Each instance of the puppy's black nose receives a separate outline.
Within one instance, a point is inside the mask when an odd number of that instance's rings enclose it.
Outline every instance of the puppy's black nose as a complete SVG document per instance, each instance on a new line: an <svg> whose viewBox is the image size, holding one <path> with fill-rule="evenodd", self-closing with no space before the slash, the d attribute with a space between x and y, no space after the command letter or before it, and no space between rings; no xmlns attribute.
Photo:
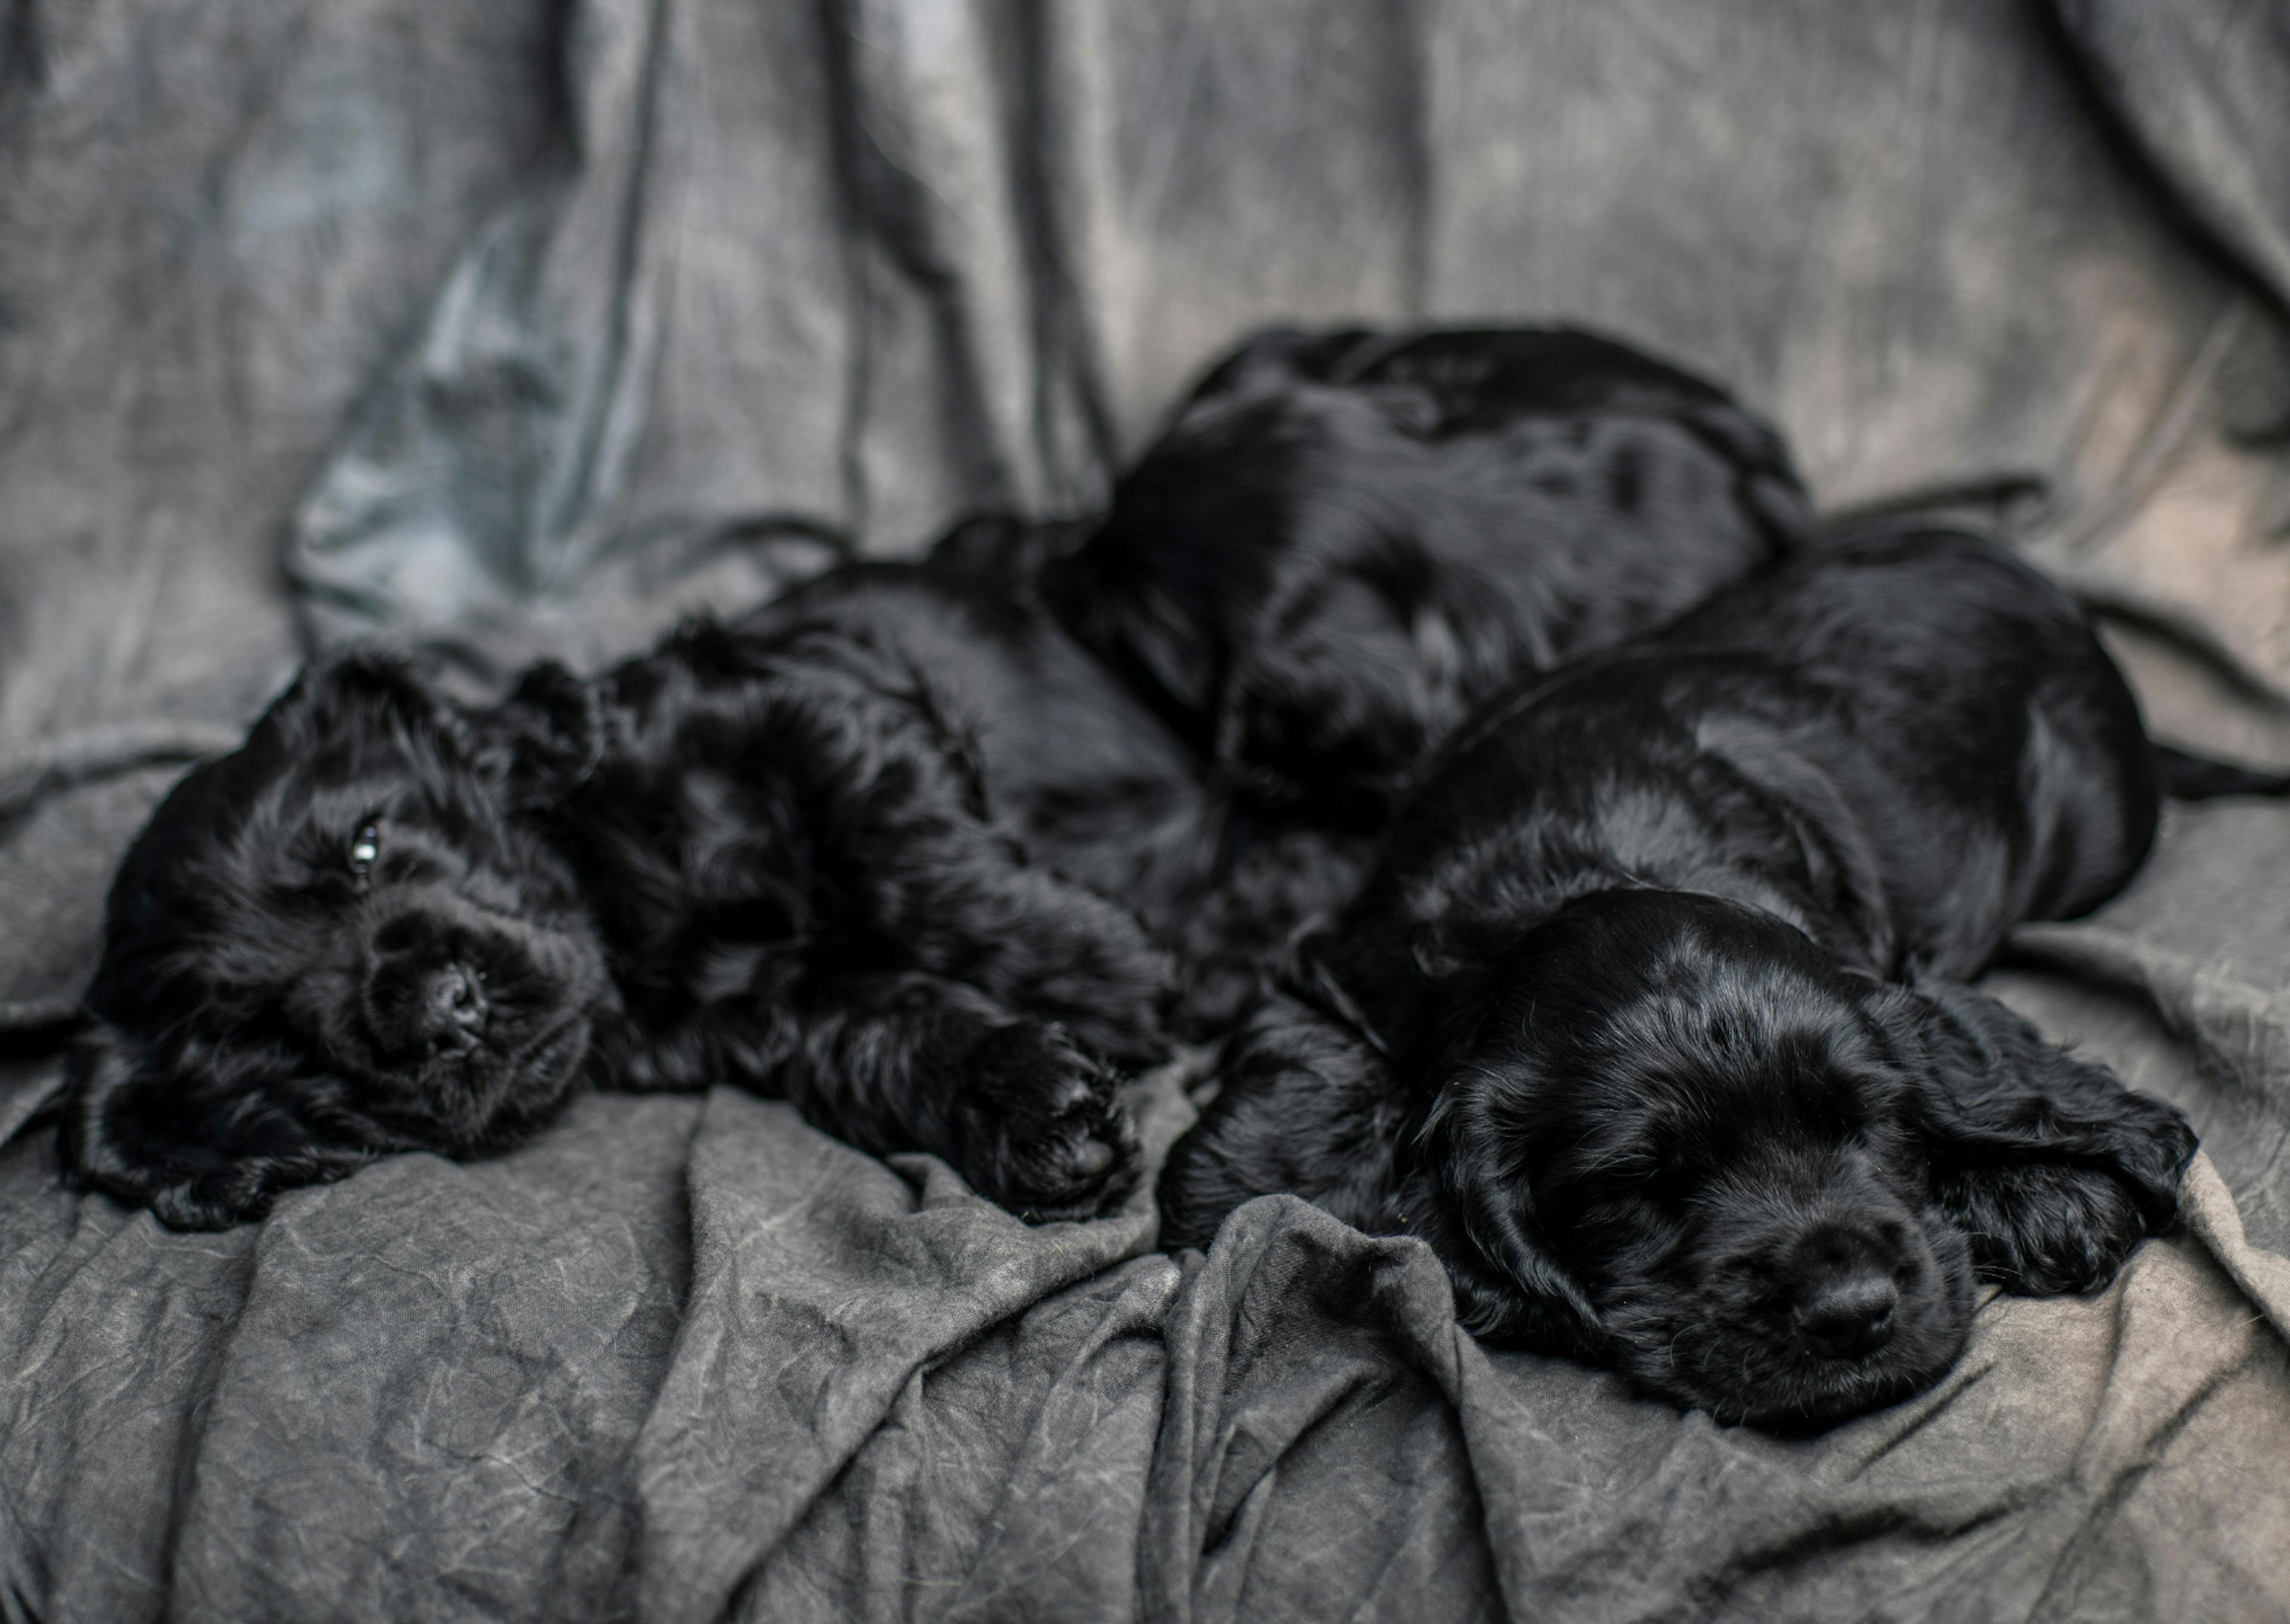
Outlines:
<svg viewBox="0 0 2290 1624"><path fill-rule="evenodd" d="M461 1054L475 1048L485 1028L490 1008L482 974L468 965L452 964L427 972L418 984L414 1012L423 1043L435 1054Z"/></svg>
<svg viewBox="0 0 2290 1624"><path fill-rule="evenodd" d="M1800 1293L1793 1314L1798 1329L1823 1353L1837 1358L1863 1357L1885 1346L1894 1335L1894 1312L1899 1300L1899 1292L1891 1278L1873 1268L1861 1268L1824 1276Z"/></svg>

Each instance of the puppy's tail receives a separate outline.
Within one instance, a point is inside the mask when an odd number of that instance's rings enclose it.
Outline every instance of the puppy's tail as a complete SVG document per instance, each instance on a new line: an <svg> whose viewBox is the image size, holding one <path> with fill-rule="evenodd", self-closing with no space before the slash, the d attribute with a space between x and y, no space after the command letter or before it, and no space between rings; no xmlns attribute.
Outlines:
<svg viewBox="0 0 2290 1624"><path fill-rule="evenodd" d="M2172 798L2192 801L2238 795L2290 796L2290 773L2263 772L2196 755L2158 743L2153 748L2165 793Z"/></svg>

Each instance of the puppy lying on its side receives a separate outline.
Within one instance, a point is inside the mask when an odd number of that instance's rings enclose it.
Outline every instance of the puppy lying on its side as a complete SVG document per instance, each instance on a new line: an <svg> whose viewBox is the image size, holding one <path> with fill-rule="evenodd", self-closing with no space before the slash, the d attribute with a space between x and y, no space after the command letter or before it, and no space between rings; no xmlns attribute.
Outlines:
<svg viewBox="0 0 2290 1624"><path fill-rule="evenodd" d="M1195 1031L1221 1029L1301 918L1342 903L1358 884L1395 787L1473 704L1527 672L1599 651L1653 628L1798 550L1809 532L1808 500L1776 433L1713 386L1619 343L1567 329L1264 332L1214 366L1117 490L1108 522L1045 573L1044 596L1080 641L1103 656L1212 762L1215 787L1242 814L1227 821L1219 891L1181 916L1175 939L1191 973L1183 1023Z"/></svg>
<svg viewBox="0 0 2290 1624"><path fill-rule="evenodd" d="M1172 1156L1160 1188L1169 1244L1203 1244L1230 1208L1254 1194L1293 1190L1367 1230L1421 1234L1450 1268L1462 1319L1479 1335L1613 1365L1647 1390L1733 1421L1827 1423L1934 1381L1965 1341L1974 1274L2030 1293L2102 1285L2141 1237L2167 1225L2194 1139L2181 1115L2046 1042L2001 1004L1964 986L2019 920L2076 916L2113 895L2145 856L2158 817L2158 768L2130 693L2072 600L1993 544L1953 533L1866 533L1717 599L1664 634L1518 689L1467 723L1403 811L1363 896L1329 929L1301 944L1293 980L1228 1044L1216 1099ZM2200 763L2205 792L2282 786Z"/></svg>
<svg viewBox="0 0 2290 1624"><path fill-rule="evenodd" d="M261 1214L280 1188L340 1175L380 1153L418 1148L460 1156L507 1147L546 1122L584 1075L636 1088L693 1088L727 1080L792 1099L811 1120L869 1151L936 1151L984 1194L1032 1218L1090 1214L1133 1184L1135 1142L1115 1092L1117 1074L1158 1060L1168 965L1127 909L1026 855L1025 834L1109 890L1150 890L1185 855L1198 787L1189 755L1052 624L941 566L841 568L735 625L696 624L591 683L543 664L496 708L454 706L393 660L352 654L316 662L256 725L243 749L194 771L166 797L124 860L110 897L106 948L69 1069L60 1143L69 1170L179 1227L215 1228Z"/></svg>

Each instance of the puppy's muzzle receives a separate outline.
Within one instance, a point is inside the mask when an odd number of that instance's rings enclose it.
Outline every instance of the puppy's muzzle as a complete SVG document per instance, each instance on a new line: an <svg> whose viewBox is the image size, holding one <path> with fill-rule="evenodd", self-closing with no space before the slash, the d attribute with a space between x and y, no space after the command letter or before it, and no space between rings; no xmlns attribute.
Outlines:
<svg viewBox="0 0 2290 1624"><path fill-rule="evenodd" d="M1934 1303L1940 1264L1910 1207L1851 1162L1834 1168L1799 1202L1773 1202L1761 1222L1734 1231L1711 1256L1707 1280L1718 1290L1709 1307L1726 1305L1726 1318L1790 1363L1808 1367L1890 1359L1904 1342L1921 1345Z"/></svg>
<svg viewBox="0 0 2290 1624"><path fill-rule="evenodd" d="M1815 1351L1835 1359L1863 1358L1886 1346L1893 1339L1894 1310L1900 1304L1900 1291L1890 1272L1864 1256L1840 1262L1816 1262L1810 1267L1800 1264L1790 1271L1801 1278L1790 1311L1795 1329Z"/></svg>
<svg viewBox="0 0 2290 1624"><path fill-rule="evenodd" d="M483 1039L491 1007L484 988L484 972L471 965L452 963L421 977L413 1003L416 1017L416 1039L432 1054L449 1056L467 1053Z"/></svg>
<svg viewBox="0 0 2290 1624"><path fill-rule="evenodd" d="M413 911L396 917L378 932L363 994L367 1023L380 1052L412 1063L466 1058L484 1044L493 1020L495 996L492 984L505 947L452 920Z"/></svg>
<svg viewBox="0 0 2290 1624"><path fill-rule="evenodd" d="M467 957L454 956L441 963L412 955L382 959L375 965L365 993L370 1025L383 1052L408 1060L457 1058L472 1052L484 1041L492 1014L485 972Z"/></svg>

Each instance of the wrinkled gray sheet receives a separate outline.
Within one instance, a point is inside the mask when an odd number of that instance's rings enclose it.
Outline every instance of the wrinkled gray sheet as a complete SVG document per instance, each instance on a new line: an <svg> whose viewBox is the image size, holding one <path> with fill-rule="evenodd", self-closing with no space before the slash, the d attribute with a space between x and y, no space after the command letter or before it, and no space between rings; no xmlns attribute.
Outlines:
<svg viewBox="0 0 2290 1624"><path fill-rule="evenodd" d="M477 1166L398 1157L224 1236L181 1236L58 1184L47 1122L59 1021L91 964L102 877L154 795L245 717L310 639L373 632L459 650L474 676L543 647L601 659L692 606L757 596L840 550L903 551L969 506L1085 510L1189 371L1241 326L1269 318L1581 318L1725 375L1785 423L1829 503L2031 474L2049 494L2009 504L2031 550L2118 611L2121 649L2160 728L2182 740L2290 762L2289 5L2221 0L1553 5L1393 0L342 0L297 8L180 0L0 0L0 1619L2254 1619L2290 1614L2290 809L2257 802L2173 809L2154 865L2094 921L2029 931L1994 984L2045 1025L2189 1108L2205 1137L2183 1226L2095 1299L1987 1303L1965 1361L1939 1391L1814 1440L1772 1439L1633 1400L1597 1372L1481 1348L1454 1331L1443 1276L1414 1242L1368 1241L1285 1199L1244 1208L1205 1258L1155 1256L1150 1212L1027 1231L923 1160L869 1161L752 1097L589 1098L530 1148ZM1176 1077L1136 1088L1157 1148L1189 1116Z"/></svg>

